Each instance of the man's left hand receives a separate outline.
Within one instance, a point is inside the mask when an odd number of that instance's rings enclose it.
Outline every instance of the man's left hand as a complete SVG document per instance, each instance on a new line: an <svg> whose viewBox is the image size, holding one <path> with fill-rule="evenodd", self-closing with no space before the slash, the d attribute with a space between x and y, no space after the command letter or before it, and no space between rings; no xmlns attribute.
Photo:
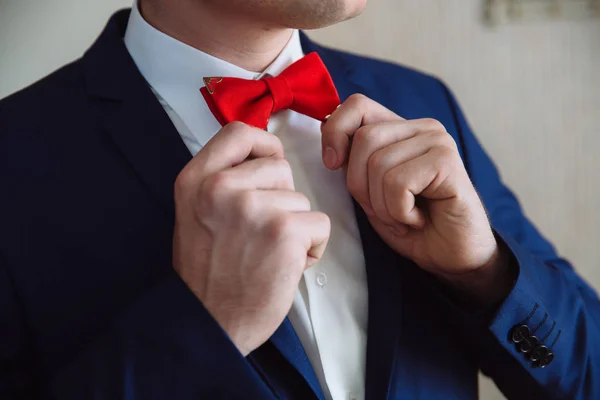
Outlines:
<svg viewBox="0 0 600 400"><path fill-rule="evenodd" d="M331 169L345 168L349 192L363 208L373 227L385 242L398 253L412 260L422 268L443 280L459 287L478 297L489 297L491 288L505 272L506 257L500 251L483 205L467 173L454 140L441 123L432 119L406 120L379 104L362 95L353 95L336 110L322 126L323 158L325 165ZM484 298L485 303L499 300Z"/></svg>

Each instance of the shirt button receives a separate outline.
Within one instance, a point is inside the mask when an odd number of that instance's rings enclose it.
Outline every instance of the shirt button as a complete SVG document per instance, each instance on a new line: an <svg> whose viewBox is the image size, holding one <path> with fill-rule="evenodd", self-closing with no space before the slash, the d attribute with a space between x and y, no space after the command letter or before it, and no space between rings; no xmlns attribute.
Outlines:
<svg viewBox="0 0 600 400"><path fill-rule="evenodd" d="M348 396L348 400L359 400L359 399L358 395L356 395L352 393L351 392Z"/></svg>
<svg viewBox="0 0 600 400"><path fill-rule="evenodd" d="M328 280L327 276L325 273L321 272L322 273L317 274L316 278L316 282L319 287L323 287L327 284Z"/></svg>

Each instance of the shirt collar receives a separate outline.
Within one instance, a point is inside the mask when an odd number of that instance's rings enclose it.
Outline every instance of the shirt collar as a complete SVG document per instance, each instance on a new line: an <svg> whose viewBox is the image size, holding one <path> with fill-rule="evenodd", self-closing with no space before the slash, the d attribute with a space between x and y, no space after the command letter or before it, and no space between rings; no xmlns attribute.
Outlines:
<svg viewBox="0 0 600 400"><path fill-rule="evenodd" d="M158 30L146 22L139 11L136 0L133 5L124 39L127 47L138 68L147 81L160 93L161 86L170 85L186 85L199 89L204 85L203 77L218 76L226 76L247 79L259 79L266 75L277 76L287 67L304 56L298 31L294 30L291 39L281 53L264 72L260 73L249 71L201 51L171 37Z"/></svg>
<svg viewBox="0 0 600 400"><path fill-rule="evenodd" d="M165 109L175 114L187 129L178 128L179 133L190 150L193 154L201 148L222 128L211 112L199 90L204 84L203 77L226 76L247 79L259 79L266 75L277 76L287 67L304 56L299 33L296 29L289 42L272 64L261 73L251 72L201 51L175 39L161 32L146 22L139 11L136 0L132 8L124 38L125 44L136 65Z"/></svg>
<svg viewBox="0 0 600 400"><path fill-rule="evenodd" d="M264 72L256 77L259 79L266 75L273 76L271 77L277 76L289 66L303 57L304 57L304 53L302 47L299 32L298 30L294 30L292 35L289 41L285 47L275 60L268 66Z"/></svg>

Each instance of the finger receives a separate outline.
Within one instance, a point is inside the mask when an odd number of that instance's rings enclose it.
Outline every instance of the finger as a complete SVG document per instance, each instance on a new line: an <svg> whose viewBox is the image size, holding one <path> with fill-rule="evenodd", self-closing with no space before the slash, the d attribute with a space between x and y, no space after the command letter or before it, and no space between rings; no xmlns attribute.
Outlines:
<svg viewBox="0 0 600 400"><path fill-rule="evenodd" d="M284 159L271 156L246 161L232 168L220 171L209 178L221 182L209 182L215 187L221 187L229 189L246 190L260 189L267 190L271 189L288 190L292 191L295 190L294 185L292 171L288 162Z"/></svg>
<svg viewBox="0 0 600 400"><path fill-rule="evenodd" d="M384 195L388 212L395 221L405 224L420 230L426 223L426 216L423 210L418 207L417 196L436 201L451 199L456 193L449 184L449 178L454 168L451 164L452 155L448 154L453 150L446 147L436 147L425 154L393 168L384 175Z"/></svg>
<svg viewBox="0 0 600 400"><path fill-rule="evenodd" d="M283 158L284 154L283 147L279 139L274 135L260 129L249 126L240 122L233 122L221 129L188 164L181 173L179 178L184 179L187 184L194 186L207 177L221 170L235 166L245 161L248 157L255 158L268 157Z"/></svg>
<svg viewBox="0 0 600 400"><path fill-rule="evenodd" d="M322 126L322 138L323 160L326 166L330 169L339 169L346 161L348 156L350 137L362 126L386 121L399 120L404 120L390 110L361 94L356 94L349 97L331 116Z"/></svg>
<svg viewBox="0 0 600 400"><path fill-rule="evenodd" d="M314 265L318 261L322 258L330 236L331 228L330 219L326 214L319 212L301 212L290 215L291 221L290 223L293 228L294 232L304 238L304 242L307 254L307 267Z"/></svg>
<svg viewBox="0 0 600 400"><path fill-rule="evenodd" d="M421 119L412 121L395 121L372 124L363 126L357 130L353 137L352 144L348 161L347 178L348 187L350 192L361 205L370 205L369 197L368 170L368 164L372 155L376 152L389 146L396 142L410 139L422 131L432 130L435 125L428 120Z"/></svg>
<svg viewBox="0 0 600 400"><path fill-rule="evenodd" d="M386 200L384 194L384 189L383 176L390 170L397 166L419 157L425 154L434 147L440 144L443 139L438 139L442 134L435 132L426 132L392 144L373 153L368 160L368 188L369 204L373 213L383 222L388 225L393 225L394 221L387 208Z"/></svg>
<svg viewBox="0 0 600 400"><path fill-rule="evenodd" d="M417 207L416 198L428 186L433 182L437 175L437 170L426 155L403 164L399 165L387 172L384 176L384 195L387 209L392 218L396 221L410 226L420 230L426 223L424 211Z"/></svg>
<svg viewBox="0 0 600 400"><path fill-rule="evenodd" d="M242 193L240 197L243 207L246 207L246 215L256 216L258 218L264 218L265 213L270 214L277 213L282 211L287 212L309 212L312 208L310 202L306 196L298 192L286 190L253 190Z"/></svg>

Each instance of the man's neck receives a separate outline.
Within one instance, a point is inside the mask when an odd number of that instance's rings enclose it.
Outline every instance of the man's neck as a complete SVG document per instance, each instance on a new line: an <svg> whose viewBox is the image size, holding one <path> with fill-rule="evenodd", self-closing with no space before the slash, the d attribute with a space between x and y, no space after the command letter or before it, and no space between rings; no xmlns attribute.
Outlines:
<svg viewBox="0 0 600 400"><path fill-rule="evenodd" d="M168 6L161 6L162 2L155 0L147 1L139 0L140 12L146 21L160 31L178 40L213 56L250 71L261 72L273 62L288 42L293 32L292 29L281 27L269 27L262 23L210 7L205 2L180 0L169 2Z"/></svg>

